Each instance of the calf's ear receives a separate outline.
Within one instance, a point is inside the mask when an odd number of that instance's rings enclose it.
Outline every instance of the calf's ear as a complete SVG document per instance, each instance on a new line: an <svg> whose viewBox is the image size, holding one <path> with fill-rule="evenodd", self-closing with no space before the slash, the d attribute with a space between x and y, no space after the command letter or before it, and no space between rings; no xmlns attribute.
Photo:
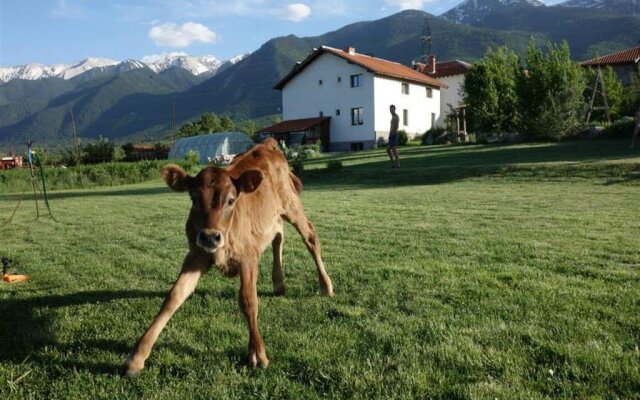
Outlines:
<svg viewBox="0 0 640 400"><path fill-rule="evenodd" d="M233 183L235 186L238 193L250 193L254 191L258 188L261 183L263 179L263 174L258 170L248 170L246 171L236 179L232 178Z"/></svg>
<svg viewBox="0 0 640 400"><path fill-rule="evenodd" d="M193 178L186 173L182 168L176 165L172 164L167 164L163 169L163 178L166 183L172 190L177 191L185 191L189 189L190 182Z"/></svg>

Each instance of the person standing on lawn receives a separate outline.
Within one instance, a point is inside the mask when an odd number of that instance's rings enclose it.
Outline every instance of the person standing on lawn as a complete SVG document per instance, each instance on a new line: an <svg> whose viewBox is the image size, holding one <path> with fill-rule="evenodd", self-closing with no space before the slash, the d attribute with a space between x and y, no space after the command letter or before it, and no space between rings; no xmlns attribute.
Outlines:
<svg viewBox="0 0 640 400"><path fill-rule="evenodd" d="M397 151L398 137L399 117L396 113L396 109L395 105L391 105L389 109L392 116L390 124L389 139L388 138L387 153L390 158L392 164L392 168L400 168L400 164L398 155Z"/></svg>

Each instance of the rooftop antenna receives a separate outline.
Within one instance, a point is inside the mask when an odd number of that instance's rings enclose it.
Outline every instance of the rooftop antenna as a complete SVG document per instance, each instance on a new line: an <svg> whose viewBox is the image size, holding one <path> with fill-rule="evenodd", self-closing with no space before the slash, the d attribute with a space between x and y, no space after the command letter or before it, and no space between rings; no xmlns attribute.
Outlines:
<svg viewBox="0 0 640 400"><path fill-rule="evenodd" d="M428 58L431 53L431 41L432 43L431 30L427 19L425 16L424 25L422 30L421 39L421 49L422 53L421 58L421 62L425 64L428 62Z"/></svg>

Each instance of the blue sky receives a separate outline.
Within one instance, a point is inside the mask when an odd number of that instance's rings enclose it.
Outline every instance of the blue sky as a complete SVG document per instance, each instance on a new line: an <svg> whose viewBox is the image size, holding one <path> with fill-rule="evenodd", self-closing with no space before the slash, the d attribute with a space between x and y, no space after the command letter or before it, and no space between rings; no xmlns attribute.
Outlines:
<svg viewBox="0 0 640 400"><path fill-rule="evenodd" d="M114 60L141 59L146 56L175 52L181 52L193 55L212 55L221 60L256 50L265 42L274 37L292 34L302 37L323 34L354 22L379 19L405 9L420 9L438 16L463 0L234 0L230 1L206 0L0 0L0 67L38 62L44 64L71 63L89 57L109 58ZM554 4L562 0L546 0L546 4Z"/></svg>

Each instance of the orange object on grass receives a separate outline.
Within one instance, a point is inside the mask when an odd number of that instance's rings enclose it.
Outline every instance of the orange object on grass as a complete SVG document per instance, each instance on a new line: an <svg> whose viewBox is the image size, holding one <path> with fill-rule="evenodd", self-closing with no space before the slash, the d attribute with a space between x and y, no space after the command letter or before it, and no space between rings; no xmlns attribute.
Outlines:
<svg viewBox="0 0 640 400"><path fill-rule="evenodd" d="M22 275L6 274L7 273L3 274L3 280L8 283L11 284L26 281L29 279L28 275Z"/></svg>

